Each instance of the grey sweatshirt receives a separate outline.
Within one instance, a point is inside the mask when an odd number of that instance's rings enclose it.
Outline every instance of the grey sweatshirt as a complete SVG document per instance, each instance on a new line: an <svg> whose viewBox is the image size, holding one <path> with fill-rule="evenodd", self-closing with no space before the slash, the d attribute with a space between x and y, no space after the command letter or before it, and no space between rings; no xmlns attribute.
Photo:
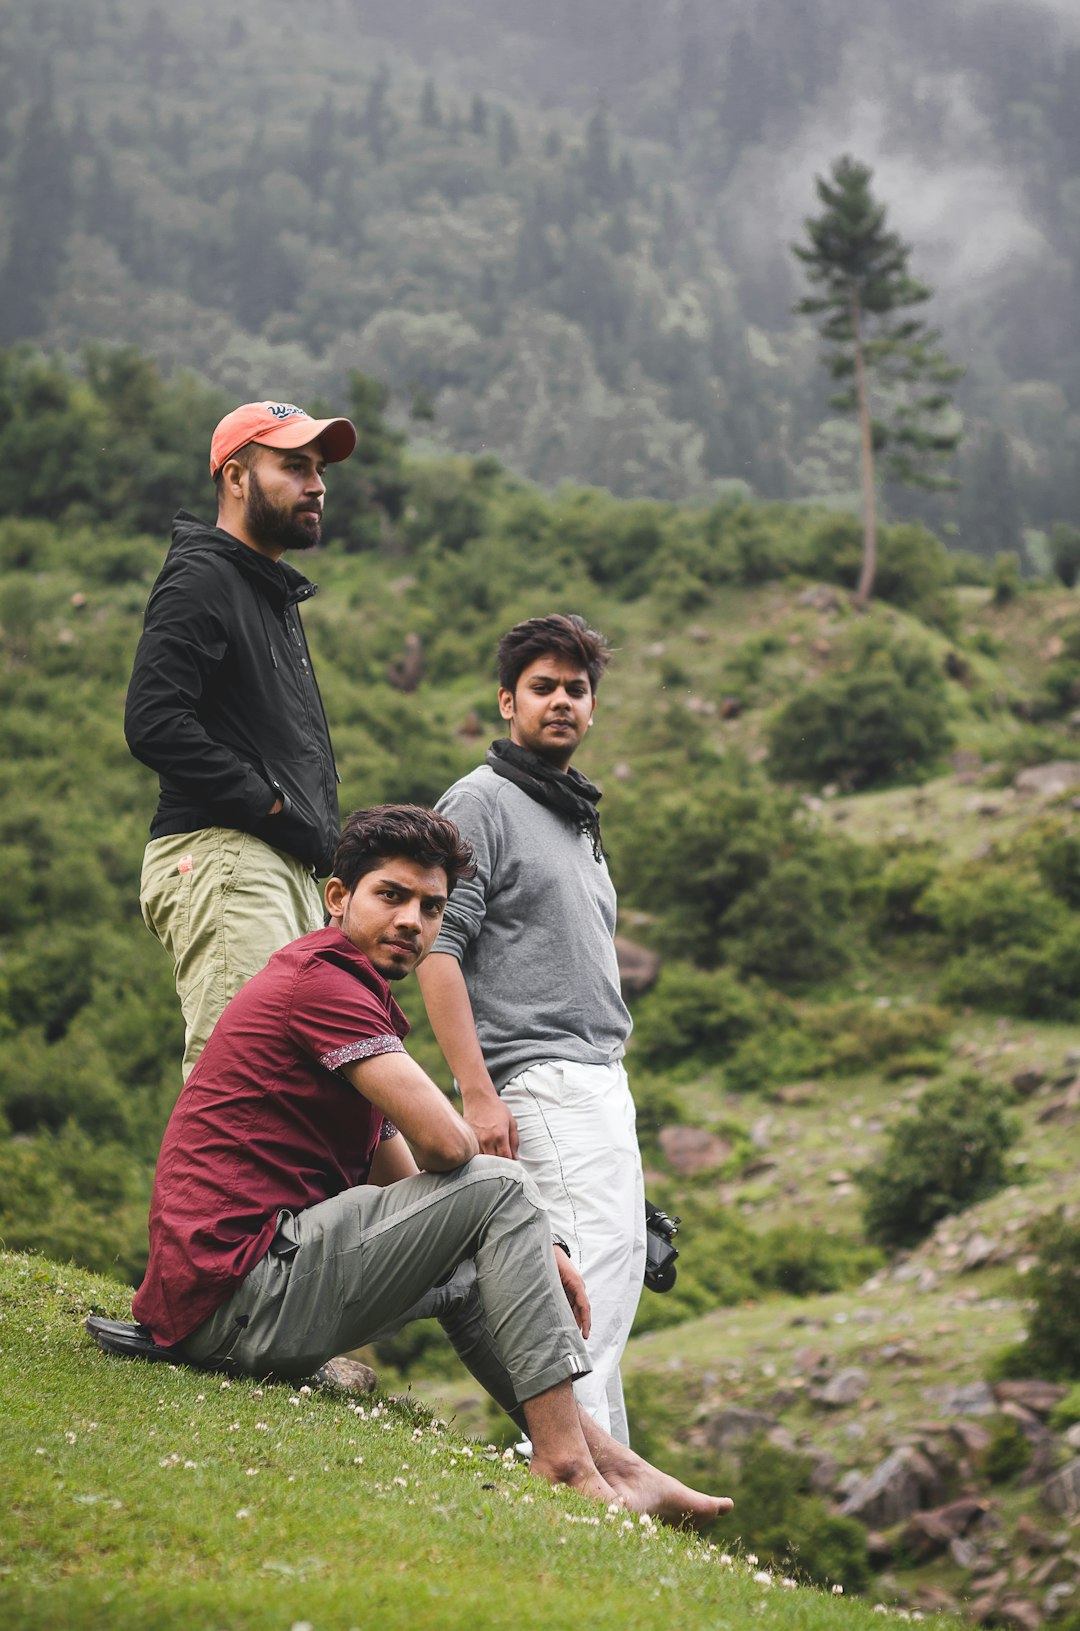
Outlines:
<svg viewBox="0 0 1080 1631"><path fill-rule="evenodd" d="M433 951L451 954L461 962L484 1058L497 1091L526 1066L550 1060L606 1064L621 1058L632 1024L621 994L614 945L616 898L606 863L595 861L589 837L484 764L459 781L438 801L437 810L452 819L474 847L479 870L475 878L455 886Z"/></svg>

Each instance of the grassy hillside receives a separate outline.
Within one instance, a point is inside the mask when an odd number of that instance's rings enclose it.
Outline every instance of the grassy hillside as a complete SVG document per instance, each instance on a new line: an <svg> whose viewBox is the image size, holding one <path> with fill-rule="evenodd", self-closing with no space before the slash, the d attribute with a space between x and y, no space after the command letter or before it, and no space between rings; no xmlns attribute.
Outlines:
<svg viewBox="0 0 1080 1631"><path fill-rule="evenodd" d="M114 1284L35 1257L0 1256L0 1427L10 1515L1 1538L4 1621L11 1631L223 1624L240 1631L306 1626L331 1631L374 1622L387 1627L545 1627L582 1619L602 1629L669 1624L732 1631L751 1623L777 1631L854 1631L879 1623L870 1606L790 1585L704 1539L672 1533L533 1482L523 1468L467 1440L410 1402L350 1401L292 1388L104 1357L88 1341L81 1322L90 1308L122 1314L125 1296Z"/></svg>

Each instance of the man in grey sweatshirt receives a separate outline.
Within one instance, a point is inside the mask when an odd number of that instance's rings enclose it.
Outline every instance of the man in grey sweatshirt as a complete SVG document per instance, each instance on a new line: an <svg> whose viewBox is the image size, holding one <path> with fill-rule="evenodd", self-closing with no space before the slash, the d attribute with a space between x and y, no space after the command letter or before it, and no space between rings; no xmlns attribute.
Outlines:
<svg viewBox="0 0 1080 1631"><path fill-rule="evenodd" d="M597 684L610 656L603 638L577 617L557 614L517 624L498 647L499 706L510 736L491 745L485 763L451 787L437 804L473 845L478 867L475 878L456 888L432 952L418 972L433 1029L462 1094L463 1112L485 1153L518 1158L539 1188L557 1236L565 1241L585 1280L592 1308L592 1333L587 1344L593 1371L574 1386L580 1403L615 1439L629 1441L618 1367L644 1281L644 1196L634 1108L621 1058L632 1023L621 996L614 944L616 900L600 839L597 789L569 763L593 720Z"/></svg>

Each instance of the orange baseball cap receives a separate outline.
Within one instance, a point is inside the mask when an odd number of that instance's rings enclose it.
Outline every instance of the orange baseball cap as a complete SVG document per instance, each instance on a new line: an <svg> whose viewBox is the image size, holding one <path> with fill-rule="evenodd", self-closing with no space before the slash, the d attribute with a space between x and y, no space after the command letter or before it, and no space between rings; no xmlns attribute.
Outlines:
<svg viewBox="0 0 1080 1631"><path fill-rule="evenodd" d="M327 463L339 462L349 457L357 444L357 432L348 418L314 419L300 408L290 403L268 401L241 405L223 418L214 430L210 451L210 472L213 479L227 460L250 442L279 449L299 448L319 439Z"/></svg>

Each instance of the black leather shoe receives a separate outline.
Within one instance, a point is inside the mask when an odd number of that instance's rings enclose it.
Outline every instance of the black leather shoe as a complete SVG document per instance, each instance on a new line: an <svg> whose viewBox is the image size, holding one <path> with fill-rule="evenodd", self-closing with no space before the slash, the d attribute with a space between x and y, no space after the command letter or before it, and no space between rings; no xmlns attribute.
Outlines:
<svg viewBox="0 0 1080 1631"><path fill-rule="evenodd" d="M191 1363L176 1349L157 1345L145 1327L139 1324L109 1319L90 1314L85 1321L85 1328L104 1352L121 1356L181 1365Z"/></svg>

